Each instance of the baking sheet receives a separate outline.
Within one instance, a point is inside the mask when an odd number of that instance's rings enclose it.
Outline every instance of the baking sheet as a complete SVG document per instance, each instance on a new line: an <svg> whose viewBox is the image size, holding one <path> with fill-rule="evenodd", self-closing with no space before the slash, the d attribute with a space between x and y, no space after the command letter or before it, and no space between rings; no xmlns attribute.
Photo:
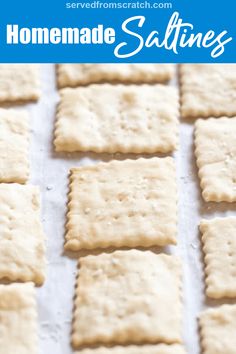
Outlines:
<svg viewBox="0 0 236 354"><path fill-rule="evenodd" d="M88 164L96 163L101 159L107 161L113 158L123 159L122 155L68 154L59 154L54 152L53 145L53 134L55 118L56 105L58 101L58 94L56 88L55 65L43 64L41 68L41 79L43 87L43 93L40 102L26 106L30 113L31 123L31 147L30 151L31 167L31 178L30 183L40 185L42 196L42 217L44 228L47 238L47 258L48 264L46 281L43 287L37 289L39 317L39 328L40 354L71 354L70 337L73 301L77 262L77 258L63 254L64 234L67 208L68 172L71 167ZM177 254L182 258L184 267L183 292L183 316L184 320L183 327L183 334L188 354L200 354L197 323L196 318L198 313L205 307L209 305L214 306L220 302L211 302L205 303L204 288L204 278L202 256L197 225L202 217L210 217L236 214L236 204L221 203L220 206L214 203L203 203L200 193L199 185L193 152L193 124L186 121L181 123L180 132L180 149L175 155L177 165L179 192L179 225L178 246L166 248L167 252ZM173 81L172 86L177 84Z"/></svg>

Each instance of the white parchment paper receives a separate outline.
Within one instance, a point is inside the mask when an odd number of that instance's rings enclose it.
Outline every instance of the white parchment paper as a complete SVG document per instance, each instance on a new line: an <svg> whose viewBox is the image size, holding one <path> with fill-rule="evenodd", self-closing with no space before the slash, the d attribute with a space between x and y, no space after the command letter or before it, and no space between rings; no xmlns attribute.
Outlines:
<svg viewBox="0 0 236 354"><path fill-rule="evenodd" d="M38 103L26 106L30 113L31 125L31 147L30 151L31 167L31 178L30 183L40 185L42 196L42 217L44 228L47 238L47 258L48 262L46 282L43 287L37 289L39 321L40 354L71 354L70 337L73 301L77 262L76 257L73 258L63 254L63 248L67 207L68 177L68 172L71 167L86 164L97 163L99 159L108 160L115 157L111 156L97 156L93 154L55 154L53 147L53 134L55 118L56 105L58 101L58 95L56 87L55 65L40 64L43 90L42 97ZM183 292L183 316L184 320L183 327L183 334L188 354L200 354L199 344L197 318L198 313L207 306L216 306L217 302L206 302L204 294L204 278L202 257L198 227L199 220L203 217L209 218L218 215L228 215L235 214L236 205L223 203L219 205L212 203L204 203L201 197L193 153L193 122L181 122L180 133L180 149L175 155L178 173L179 197L179 225L178 246L167 248L167 252L178 254L182 258L184 267Z"/></svg>

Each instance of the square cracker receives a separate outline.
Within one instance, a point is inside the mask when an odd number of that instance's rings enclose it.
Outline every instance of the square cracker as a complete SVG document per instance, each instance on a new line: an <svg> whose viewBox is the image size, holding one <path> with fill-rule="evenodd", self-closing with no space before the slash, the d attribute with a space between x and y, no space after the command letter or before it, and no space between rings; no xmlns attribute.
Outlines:
<svg viewBox="0 0 236 354"><path fill-rule="evenodd" d="M149 251L128 250L130 251L118 251L108 254L101 254L97 256L80 257L80 267L76 292L75 309L72 330L72 346L77 348L83 345L102 344L125 344L156 343L160 342L170 344L182 342L181 335L181 265L178 257L162 254L158 255Z"/></svg>
<svg viewBox="0 0 236 354"><path fill-rule="evenodd" d="M231 354L235 354L236 342L235 330L236 326L236 305L223 305L217 308L205 310L201 315L199 320L200 324L201 337L202 351L203 354L220 354L224 353Z"/></svg>
<svg viewBox="0 0 236 354"><path fill-rule="evenodd" d="M39 285L43 283L45 276L45 258L44 235L40 221L39 191L37 187L29 185L11 184L0 184L0 279L7 279L11 281L32 281Z"/></svg>
<svg viewBox="0 0 236 354"><path fill-rule="evenodd" d="M67 228L65 249L75 251L82 249L89 249L126 246L131 247L143 246L147 247L156 245L161 246L176 243L177 225L177 192L174 160L170 157L158 158L118 161L113 161L109 163L102 163L92 166L75 168L71 170Z"/></svg>
<svg viewBox="0 0 236 354"><path fill-rule="evenodd" d="M63 87L85 85L93 83L108 82L133 83L160 83L165 82L173 78L175 65L171 64L59 64L57 68L58 80L58 85L61 89Z"/></svg>
<svg viewBox="0 0 236 354"><path fill-rule="evenodd" d="M236 138L236 117L230 118L223 117L221 118L212 118L205 120L197 120L195 124L195 153L197 160L197 165L199 169L199 177L201 182L202 194L205 201L210 201L219 202L223 201L228 202L236 202Z"/></svg>
<svg viewBox="0 0 236 354"><path fill-rule="evenodd" d="M183 346L182 346L178 344L169 345L163 344L155 344L157 345L153 345L135 346L134 345L128 346L121 346L105 348L105 347L94 349L85 349L80 351L74 354L186 354L185 350L184 350Z"/></svg>
<svg viewBox="0 0 236 354"><path fill-rule="evenodd" d="M200 224L200 229L202 234L203 250L205 254L205 262L206 266L205 270L206 274L206 292L209 297L213 298L234 297L236 298L236 228L236 217L227 217L223 218L218 218L211 220L203 220Z"/></svg>
<svg viewBox="0 0 236 354"><path fill-rule="evenodd" d="M162 85L147 85L135 86L113 85L105 84L103 85L93 85L86 87L62 89L60 93L61 99L58 107L57 118L55 133L55 145L56 151L74 152L77 151L88 151L112 153L118 152L125 153L149 153L160 152L165 153L170 152L176 149L178 144L178 96L176 88Z"/></svg>
<svg viewBox="0 0 236 354"><path fill-rule="evenodd" d="M0 102L21 101L29 101L38 99L40 95L39 82L39 75L38 66L34 64L0 64Z"/></svg>
<svg viewBox="0 0 236 354"><path fill-rule="evenodd" d="M0 352L3 354L11 354L15 353L20 354L37 354L37 316L35 290L32 283L25 283L27 284L22 284L0 285Z"/></svg>
<svg viewBox="0 0 236 354"><path fill-rule="evenodd" d="M26 111L20 111L9 109L0 109L0 182L13 182L24 183L28 180L29 174L29 159L28 155L29 151L29 126L28 115Z"/></svg>
<svg viewBox="0 0 236 354"><path fill-rule="evenodd" d="M190 118L230 116L236 115L236 64L182 64L180 68L181 98L181 112L183 117Z"/></svg>

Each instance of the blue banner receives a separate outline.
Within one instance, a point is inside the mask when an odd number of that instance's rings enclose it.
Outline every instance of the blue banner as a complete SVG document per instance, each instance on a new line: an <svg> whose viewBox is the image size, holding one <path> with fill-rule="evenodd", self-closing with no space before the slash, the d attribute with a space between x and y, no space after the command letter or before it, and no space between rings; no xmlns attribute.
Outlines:
<svg viewBox="0 0 236 354"><path fill-rule="evenodd" d="M56 0L24 1L12 0L1 4L0 19L0 62L50 62L57 63L61 62L96 63L120 63L124 62L143 63L173 62L178 63L204 62L208 63L221 62L236 62L236 48L235 44L236 32L235 18L236 8L235 1L192 0L129 0L125 1L121 0L90 0L68 1Z"/></svg>

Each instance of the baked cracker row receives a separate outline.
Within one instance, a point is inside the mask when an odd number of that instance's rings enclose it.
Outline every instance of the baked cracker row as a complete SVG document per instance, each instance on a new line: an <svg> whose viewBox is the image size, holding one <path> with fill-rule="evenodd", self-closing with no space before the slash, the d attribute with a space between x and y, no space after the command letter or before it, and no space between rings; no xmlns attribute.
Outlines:
<svg viewBox="0 0 236 354"><path fill-rule="evenodd" d="M174 255L158 254L148 251L129 250L127 251L116 251L112 253L103 253L96 256L88 256L79 258L79 273L77 281L76 295L72 329L72 345L76 349L84 345L95 345L110 344L115 345L160 343L173 344L182 344L181 332L182 322L181 288L182 269L180 259Z"/></svg>
<svg viewBox="0 0 236 354"><path fill-rule="evenodd" d="M181 103L181 115L185 118L197 118L202 117L202 118L226 116L236 116L236 64L182 64L180 67L180 81Z"/></svg>
<svg viewBox="0 0 236 354"><path fill-rule="evenodd" d="M178 128L179 124L178 117L179 102L177 88L161 85L144 85L138 86L132 85L128 86L103 84L104 85L92 85L87 87L71 88L67 88L60 91L60 100L57 111L57 118L55 126L55 138L54 143L56 151L61 152L85 152L92 151L98 153L154 153L158 152L163 153L170 153L178 147Z"/></svg>
<svg viewBox="0 0 236 354"><path fill-rule="evenodd" d="M153 345L133 346L135 345L127 346L121 346L111 347L107 348L105 347L94 349L84 349L80 351L75 353L76 354L186 354L186 352L183 346L178 344L169 345L163 344L155 344L157 345Z"/></svg>
<svg viewBox="0 0 236 354"><path fill-rule="evenodd" d="M176 244L177 224L177 194L176 175L174 159L170 157L160 158L156 158L119 161L114 161L107 163L100 163L96 165L79 167L71 169L67 220L65 249L75 251L82 249L89 249L113 247L163 246L169 244Z"/></svg>
<svg viewBox="0 0 236 354"><path fill-rule="evenodd" d="M171 64L59 64L57 67L57 79L59 88L66 87L72 87L94 83L108 82L113 83L113 82L128 83L162 83L168 81L174 77L175 65Z"/></svg>

